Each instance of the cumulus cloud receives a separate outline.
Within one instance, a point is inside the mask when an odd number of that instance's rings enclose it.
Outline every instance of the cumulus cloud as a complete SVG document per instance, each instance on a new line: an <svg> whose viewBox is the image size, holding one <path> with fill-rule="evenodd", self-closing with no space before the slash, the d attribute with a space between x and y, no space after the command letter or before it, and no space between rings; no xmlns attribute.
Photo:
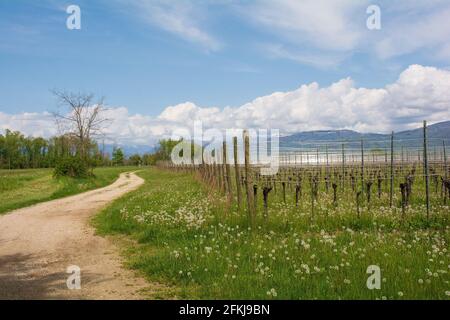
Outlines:
<svg viewBox="0 0 450 320"><path fill-rule="evenodd" d="M329 129L352 129L362 131L385 132L393 129L398 130L420 126L422 120L426 119L432 122L444 121L450 119L450 71L416 65L412 65L401 73L397 81L383 88L358 88L351 78L342 79L326 87L320 87L318 83L305 84L293 91L285 92L278 92L258 98L237 108L228 107L222 110L215 108L203 108L191 103L186 103L166 108L158 118L180 126L190 125L195 120L201 120L206 127L231 128L235 127L270 128L279 129L285 133L310 130Z"/></svg>
<svg viewBox="0 0 450 320"><path fill-rule="evenodd" d="M42 136L43 137L49 137L57 134L57 130L54 124L54 119L51 114L46 112L42 113L35 113L7 114L0 111L0 131L4 131L7 129L18 131L20 131L28 135L36 137Z"/></svg>
<svg viewBox="0 0 450 320"><path fill-rule="evenodd" d="M132 145L145 145L154 144L161 138L168 138L176 129L183 128L192 130L194 121L200 120L205 128L229 129L234 128L256 128L279 129L283 135L300 131L327 129L351 129L364 132L385 132L419 127L424 119L432 123L441 121L450 120L450 71L421 65L412 65L399 75L397 81L382 88L365 88L357 87L351 78L342 79L326 87L320 87L318 83L304 84L295 90L286 92L276 92L266 96L259 97L239 107L227 107L223 109L215 107L201 107L191 102L187 102L168 107L156 117L138 114L130 114L126 107L110 108L106 116L113 121L104 131L106 138L113 142ZM10 115L0 112L0 128L18 130L31 135L49 136L55 134L53 120L49 114L28 113L15 115Z"/></svg>

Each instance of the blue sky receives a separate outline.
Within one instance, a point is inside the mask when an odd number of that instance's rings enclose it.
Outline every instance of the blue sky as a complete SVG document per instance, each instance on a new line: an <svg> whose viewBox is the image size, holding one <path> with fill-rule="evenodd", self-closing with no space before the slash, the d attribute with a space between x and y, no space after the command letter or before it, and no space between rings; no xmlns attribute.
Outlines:
<svg viewBox="0 0 450 320"><path fill-rule="evenodd" d="M238 108L258 98L277 92L294 92L302 86L316 82L320 88L327 88L343 79L352 78L351 88L382 89L398 80L401 74L411 65L429 66L446 73L450 62L450 5L448 1L378 1L382 15L382 30L368 30L366 25L368 1L283 0L275 1L156 1L134 0L60 1L2 0L0 5L0 111L11 116L26 112L40 113L55 109L55 100L49 90L55 88L77 91L88 91L105 97L109 106L126 108L128 116L139 114L151 117L152 121L161 116L168 107L188 102L195 105L181 108L219 108L223 113L225 107ZM82 30L67 30L66 25L67 14L65 10L70 3L81 6ZM336 124L324 122L324 128L333 126L366 129L374 127L361 125L359 119L349 124ZM299 125L292 130L309 129ZM415 121L403 125L413 126Z"/></svg>

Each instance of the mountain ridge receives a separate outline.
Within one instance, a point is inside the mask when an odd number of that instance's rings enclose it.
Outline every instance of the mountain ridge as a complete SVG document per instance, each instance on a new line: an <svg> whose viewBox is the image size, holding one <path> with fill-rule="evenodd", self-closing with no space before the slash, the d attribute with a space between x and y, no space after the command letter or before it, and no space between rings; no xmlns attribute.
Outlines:
<svg viewBox="0 0 450 320"><path fill-rule="evenodd" d="M304 147L324 144L329 143L332 147L344 143L347 145L356 146L360 145L361 138L364 142L365 146L374 148L375 147L384 148L391 138L391 134L375 133L361 133L353 130L344 129L340 130L320 130L299 132L286 136L280 138L280 148L284 149ZM427 126L427 139L430 146L442 146L442 140L450 141L450 121L444 121ZM423 128L417 128L398 132L394 132L394 140L396 144L400 143L404 146L409 147L418 147L423 145Z"/></svg>

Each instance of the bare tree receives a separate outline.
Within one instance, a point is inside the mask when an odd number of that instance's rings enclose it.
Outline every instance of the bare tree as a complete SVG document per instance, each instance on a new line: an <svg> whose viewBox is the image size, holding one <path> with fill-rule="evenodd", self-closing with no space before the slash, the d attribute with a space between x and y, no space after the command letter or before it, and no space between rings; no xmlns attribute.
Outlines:
<svg viewBox="0 0 450 320"><path fill-rule="evenodd" d="M108 119L104 117L104 111L106 110L104 106L104 98L100 98L98 101L94 102L95 96L92 94L75 93L63 91L53 90L53 94L57 97L60 107L58 111L54 113L56 123L61 134L69 135L75 138L77 145L76 151L82 159L87 159L90 146L93 138L101 133L102 129L107 125Z"/></svg>

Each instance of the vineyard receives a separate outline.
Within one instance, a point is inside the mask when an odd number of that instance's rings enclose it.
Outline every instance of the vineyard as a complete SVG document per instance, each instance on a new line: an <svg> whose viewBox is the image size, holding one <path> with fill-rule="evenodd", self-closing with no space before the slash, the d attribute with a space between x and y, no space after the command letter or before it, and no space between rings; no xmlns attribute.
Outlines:
<svg viewBox="0 0 450 320"><path fill-rule="evenodd" d="M446 140L434 141L431 153L428 149L426 135L420 148L411 144L404 146L392 136L382 151L364 148L368 141L357 141L301 148L280 153L281 165L277 174L272 176L261 176L259 166L252 164L249 141L244 134L244 165L234 165L234 160L239 158L237 139L220 151L224 164L175 165L166 162L138 174L147 180L141 189L117 202L97 218L96 223L101 233L131 235L141 244L128 253L131 266L144 272L148 278L168 285L167 293L160 292L157 297L259 299L449 299L449 287L450 256L448 251L449 235L449 191ZM373 265L381 269L380 289L369 289L367 283Z"/></svg>
<svg viewBox="0 0 450 320"><path fill-rule="evenodd" d="M278 159L280 168L275 175L260 175L261 166L252 166L250 156L251 150L249 137L244 135L244 155L239 155L237 137L233 139L232 153L228 150L226 141L218 152L217 163L200 165L173 165L169 162L159 164L160 166L178 171L194 172L204 183L228 197L229 205L235 203L239 212L246 208L250 224L253 224L259 212L267 220L270 200L275 203L292 204L302 212L309 211L311 217L331 214L344 205L349 205L356 218L360 220L362 215L375 214L378 208L389 208L395 216L404 220L409 216L408 211L420 210L425 207L424 217L430 223L430 213L435 218L439 218L439 212L447 210L447 201L450 197L450 173L447 161L446 144L449 138L433 139L431 152L428 148L430 142L426 136L426 124L424 124L424 136L422 141L403 140L396 143L393 132L390 141L348 141L331 145L324 143L309 143L302 148L281 152ZM239 165L239 158L244 156L245 166ZM371 146L375 145L379 148L366 150L365 144ZM395 210L401 210L400 216L395 214Z"/></svg>

